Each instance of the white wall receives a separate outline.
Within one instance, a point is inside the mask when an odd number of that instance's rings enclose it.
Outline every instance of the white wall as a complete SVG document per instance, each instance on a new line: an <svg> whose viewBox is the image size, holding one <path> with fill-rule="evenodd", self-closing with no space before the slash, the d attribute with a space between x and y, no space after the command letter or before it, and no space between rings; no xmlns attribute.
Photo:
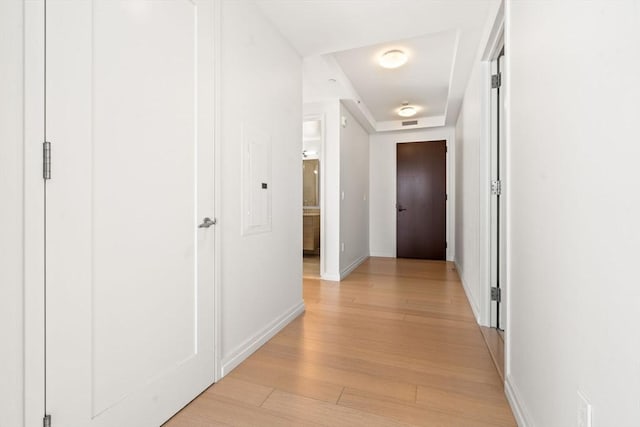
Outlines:
<svg viewBox="0 0 640 427"><path fill-rule="evenodd" d="M447 216L447 259L452 260L455 252L454 241L454 230L455 192L454 181L455 177L453 160L455 148L455 132L453 128L444 127L412 131L376 133L370 136L370 167L369 171L370 189L370 250L371 256L389 257L396 257L396 143L436 140L447 140L448 151L447 156L447 191L448 195Z"/></svg>
<svg viewBox="0 0 640 427"><path fill-rule="evenodd" d="M324 148L321 160L321 190L324 194L324 205L322 209L321 226L324 239L321 243L321 275L324 280L339 281L344 278L369 255L368 166L369 136L358 121L338 99L319 102L304 103L304 116L322 116L324 123ZM347 127L342 129L340 117L347 117ZM344 243L345 250L341 252L341 243ZM345 194L345 200L340 197L343 190Z"/></svg>
<svg viewBox="0 0 640 427"><path fill-rule="evenodd" d="M340 126L340 189L341 193L340 214L340 241L344 248L340 255L340 277L344 278L369 256L369 135L348 110L340 104L340 116L346 120L346 126Z"/></svg>
<svg viewBox="0 0 640 427"><path fill-rule="evenodd" d="M340 103L338 99L321 102L311 103L304 103L304 116L310 115L323 117L324 146L321 158L321 193L324 197L324 204L321 211L321 233L322 238L321 245L321 275L324 280L340 281Z"/></svg>
<svg viewBox="0 0 640 427"><path fill-rule="evenodd" d="M302 146L302 105L301 60L294 50L265 18L251 1L224 0L222 6L221 82L221 201L218 214L221 237L222 329L222 363L225 374L259 346L264 340L303 310L302 293L302 173L300 165ZM244 125L269 134L272 142L272 180L270 184L272 195L272 228L270 232L241 236L241 130Z"/></svg>
<svg viewBox="0 0 640 427"><path fill-rule="evenodd" d="M640 1L580 1L542 2L535 0L520 0L507 3L507 55L510 126L508 146L508 227L509 275L507 349L507 383L520 406L522 425L545 427L577 426L577 391L583 393L593 405L593 427L634 427L640 424L640 289L638 277L640 198L639 138L640 96Z"/></svg>
<svg viewBox="0 0 640 427"><path fill-rule="evenodd" d="M0 107L0 254L0 338L0 426L23 426L23 393L24 389L23 370L23 289L24 283L23 266L23 98L23 5L19 0L0 1Z"/></svg>
<svg viewBox="0 0 640 427"><path fill-rule="evenodd" d="M477 61L471 73L456 126L456 148L455 159L456 169L455 262L466 293L477 320L481 325L488 325L490 320L490 310L488 298L488 277L489 247L484 243L488 242L488 230L486 226L488 218L486 209L489 195L489 182L487 158L489 145L489 88L488 90L489 74L488 63Z"/></svg>

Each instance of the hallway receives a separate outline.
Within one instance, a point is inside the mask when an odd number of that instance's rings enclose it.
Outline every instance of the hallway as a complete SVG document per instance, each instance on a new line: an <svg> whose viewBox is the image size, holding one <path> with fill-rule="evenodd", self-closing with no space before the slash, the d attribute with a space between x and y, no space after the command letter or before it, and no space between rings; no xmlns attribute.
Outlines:
<svg viewBox="0 0 640 427"><path fill-rule="evenodd" d="M381 426L404 425L486 427L515 425L502 385L473 316L457 274L451 263L388 258L370 258L342 283L304 279L305 313L293 322L217 384L211 387L167 423L166 427L229 425L276 425Z"/></svg>

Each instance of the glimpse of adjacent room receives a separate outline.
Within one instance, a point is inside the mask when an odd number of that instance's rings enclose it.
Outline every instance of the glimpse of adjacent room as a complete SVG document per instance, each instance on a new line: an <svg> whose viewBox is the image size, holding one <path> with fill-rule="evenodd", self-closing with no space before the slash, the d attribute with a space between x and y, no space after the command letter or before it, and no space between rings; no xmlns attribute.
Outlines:
<svg viewBox="0 0 640 427"><path fill-rule="evenodd" d="M303 146L302 157L303 179L303 273L304 277L320 278L320 271L321 253L320 249L321 237L321 200L320 185L321 170L320 166L322 143L322 120L312 119L303 121Z"/></svg>

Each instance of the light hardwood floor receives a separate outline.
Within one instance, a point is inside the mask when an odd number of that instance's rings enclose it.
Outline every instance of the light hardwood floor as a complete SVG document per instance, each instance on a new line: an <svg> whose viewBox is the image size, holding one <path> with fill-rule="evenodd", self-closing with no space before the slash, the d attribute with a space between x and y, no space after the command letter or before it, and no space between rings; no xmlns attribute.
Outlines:
<svg viewBox="0 0 640 427"><path fill-rule="evenodd" d="M304 279L304 295L307 311L218 383L211 387L167 423L167 427L234 425L261 426L390 426L405 425L473 427L512 426L516 424L505 398L502 384L471 311L452 263L429 261L371 258L341 283Z"/></svg>
<svg viewBox="0 0 640 427"><path fill-rule="evenodd" d="M303 277L306 279L320 279L320 255L309 255L305 254L303 257Z"/></svg>
<svg viewBox="0 0 640 427"><path fill-rule="evenodd" d="M493 360L499 376L504 382L504 342L503 331L496 329L482 326L480 329L490 354Z"/></svg>

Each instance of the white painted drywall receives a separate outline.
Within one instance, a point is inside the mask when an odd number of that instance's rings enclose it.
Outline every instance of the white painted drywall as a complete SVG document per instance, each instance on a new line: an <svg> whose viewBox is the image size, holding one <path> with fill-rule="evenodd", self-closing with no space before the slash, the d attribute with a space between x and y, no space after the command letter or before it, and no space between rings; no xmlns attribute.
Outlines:
<svg viewBox="0 0 640 427"><path fill-rule="evenodd" d="M324 192L324 202L321 226L323 231L321 272L322 278L326 280L339 281L369 255L369 186L368 182L369 172L369 135L358 121L338 99L319 102L304 103L304 116L323 117L324 125L324 150L321 157L324 172L321 176L321 186ZM347 118L347 126L343 128L341 124L341 117ZM345 251L341 251L341 243L344 243ZM345 196L343 201L341 195L344 190Z"/></svg>
<svg viewBox="0 0 640 427"><path fill-rule="evenodd" d="M522 425L545 427L577 426L577 391L583 393L593 406L593 426L636 427L640 422L640 292L638 280L640 197L640 147L637 127L640 113L640 4L637 0L543 2L535 0L508 1L506 11L507 88L510 121L508 130L508 280L507 383L522 414Z"/></svg>
<svg viewBox="0 0 640 427"><path fill-rule="evenodd" d="M447 259L452 260L455 252L454 243L454 222L455 200L454 172L455 130L449 127L441 127L432 129L400 132L387 132L370 135L370 165L369 169L370 191L370 256L389 257L396 257L396 144L406 142L415 142L435 140L447 140L448 151L447 156L447 191L448 195L447 230Z"/></svg>
<svg viewBox="0 0 640 427"><path fill-rule="evenodd" d="M221 233L222 339L222 367L225 374L246 357L269 335L285 324L302 309L302 172L301 168L302 136L302 74L300 57L265 18L252 1L225 0L222 4L221 65L221 162L222 166L221 199L217 231ZM241 142L243 126L249 126L271 136L271 163L272 225L270 232L241 236Z"/></svg>
<svg viewBox="0 0 640 427"><path fill-rule="evenodd" d="M23 267L23 109L23 2L18 0L0 1L0 100L0 168L0 264L0 426L22 426L24 422L23 417L24 367L23 336L24 327L23 314L23 288L24 284Z"/></svg>
<svg viewBox="0 0 640 427"><path fill-rule="evenodd" d="M487 286L488 250L485 244L488 237L487 230L483 225L486 221L486 205L489 192L486 159L489 145L489 103L488 82L489 76L488 63L477 61L472 70L456 127L456 148L455 159L456 169L455 262L466 293L477 320L481 325L488 325L489 319L488 292Z"/></svg>
<svg viewBox="0 0 640 427"><path fill-rule="evenodd" d="M369 135L348 110L340 104L340 190L341 194L340 213L340 241L341 245L340 262L340 273L341 279L345 277L369 256Z"/></svg>
<svg viewBox="0 0 640 427"><path fill-rule="evenodd" d="M324 280L340 281L340 275L340 103L338 99L305 104L303 110L305 116L319 116L323 118L324 126L324 148L321 158L321 191L324 195L324 204L321 211L321 231L323 239L321 243L321 275Z"/></svg>

